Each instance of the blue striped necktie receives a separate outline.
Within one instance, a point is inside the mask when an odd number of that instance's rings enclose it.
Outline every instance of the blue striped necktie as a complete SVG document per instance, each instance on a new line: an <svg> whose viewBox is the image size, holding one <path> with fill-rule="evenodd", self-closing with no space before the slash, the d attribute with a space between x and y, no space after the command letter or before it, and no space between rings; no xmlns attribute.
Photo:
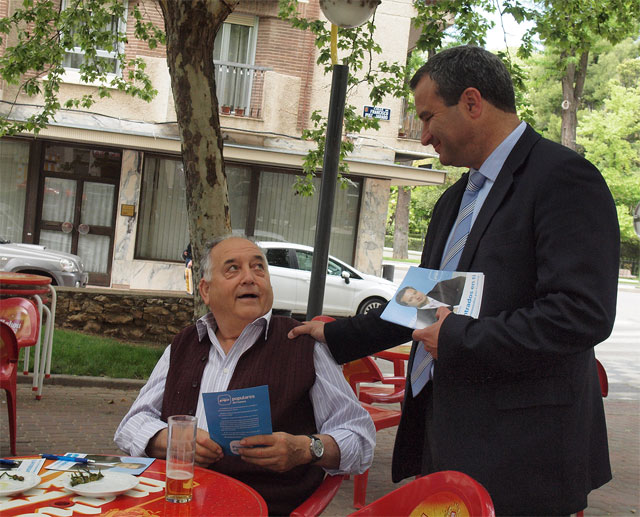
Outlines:
<svg viewBox="0 0 640 517"><path fill-rule="evenodd" d="M470 173L465 191L463 195L458 216L456 220L453 234L448 248L441 263L441 269L451 271L456 270L462 251L464 247L471 227L471 223L477 195L486 178L479 171L472 169ZM429 380L433 358L430 352L426 351L422 343L418 341L411 372L411 387L414 398L419 393Z"/></svg>
<svg viewBox="0 0 640 517"><path fill-rule="evenodd" d="M440 265L440 269L452 271L456 270L460 257L466 243L467 238L470 231L477 195L484 183L486 177L476 170L472 169L469 175L467 185L463 195L458 216L455 223L454 230L449 246Z"/></svg>

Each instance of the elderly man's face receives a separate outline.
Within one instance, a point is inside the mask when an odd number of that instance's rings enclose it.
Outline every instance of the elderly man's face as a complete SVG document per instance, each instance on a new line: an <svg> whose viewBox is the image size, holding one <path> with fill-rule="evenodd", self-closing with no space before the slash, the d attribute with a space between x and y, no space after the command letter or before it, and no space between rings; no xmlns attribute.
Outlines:
<svg viewBox="0 0 640 517"><path fill-rule="evenodd" d="M411 288L407 288L402 296L401 300L407 305L413 307L419 307L425 304L428 300L428 296L425 294L415 289Z"/></svg>
<svg viewBox="0 0 640 517"><path fill-rule="evenodd" d="M241 238L229 238L216 245L211 252L211 279L208 283L203 279L200 284L200 290L203 300L209 307L219 324L225 320L243 323L247 325L270 310L273 303L273 294L266 260L261 250L251 241Z"/></svg>

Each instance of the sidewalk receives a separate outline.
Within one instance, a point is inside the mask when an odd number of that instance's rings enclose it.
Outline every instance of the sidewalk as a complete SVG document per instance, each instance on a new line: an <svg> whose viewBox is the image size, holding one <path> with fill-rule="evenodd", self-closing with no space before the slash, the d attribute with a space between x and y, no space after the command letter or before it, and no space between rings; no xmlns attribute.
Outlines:
<svg viewBox="0 0 640 517"><path fill-rule="evenodd" d="M45 383L42 399L37 402L31 390L30 378L22 376L18 388L18 454L81 452L92 453L115 454L119 452L113 442L113 432L136 397L142 383L138 381L121 381L98 378L54 376ZM604 400L608 423L610 452L614 478L611 482L591 494L585 516L630 516L640 512L640 402L636 400ZM395 428L377 432L376 458L370 470L367 491L367 503L398 487L390 481L390 470ZM352 512L353 479L343 482L339 493L322 515L326 516L345 516ZM10 456L6 401L3 395L0 399L0 457Z"/></svg>

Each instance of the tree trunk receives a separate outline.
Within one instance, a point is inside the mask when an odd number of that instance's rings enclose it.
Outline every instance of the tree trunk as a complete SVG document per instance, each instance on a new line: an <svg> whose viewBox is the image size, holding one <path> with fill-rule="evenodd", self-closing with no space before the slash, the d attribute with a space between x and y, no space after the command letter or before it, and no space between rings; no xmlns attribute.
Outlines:
<svg viewBox="0 0 640 517"><path fill-rule="evenodd" d="M213 48L217 30L240 0L191 0L187 1L159 0L165 22L167 57L180 136L186 187L186 195L190 240L192 245L194 289L197 293L194 305L194 315L198 316L207 311L196 290L200 279L200 264L205 243L215 237L229 234L231 230L227 185L223 159L223 143L219 120L213 61Z"/></svg>
<svg viewBox="0 0 640 517"><path fill-rule="evenodd" d="M396 206L394 231L393 254L393 259L408 259L408 238L409 216L409 209L411 197L411 187L406 187L398 186L398 197Z"/></svg>
<svg viewBox="0 0 640 517"><path fill-rule="evenodd" d="M580 56L580 60L577 66L572 61L568 64L562 79L563 102L562 107L561 138L561 143L571 149L576 150L577 117L577 111L580 105L586 75L588 60L588 51L584 51ZM566 59L566 53L562 56Z"/></svg>

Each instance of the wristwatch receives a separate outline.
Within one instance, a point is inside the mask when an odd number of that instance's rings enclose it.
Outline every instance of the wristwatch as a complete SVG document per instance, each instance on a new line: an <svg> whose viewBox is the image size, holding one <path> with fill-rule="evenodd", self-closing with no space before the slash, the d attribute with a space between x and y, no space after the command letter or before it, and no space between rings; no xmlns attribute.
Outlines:
<svg viewBox="0 0 640 517"><path fill-rule="evenodd" d="M312 435L307 435L311 439L310 443L311 463L314 463L322 459L324 452L324 447L323 443L319 437Z"/></svg>

